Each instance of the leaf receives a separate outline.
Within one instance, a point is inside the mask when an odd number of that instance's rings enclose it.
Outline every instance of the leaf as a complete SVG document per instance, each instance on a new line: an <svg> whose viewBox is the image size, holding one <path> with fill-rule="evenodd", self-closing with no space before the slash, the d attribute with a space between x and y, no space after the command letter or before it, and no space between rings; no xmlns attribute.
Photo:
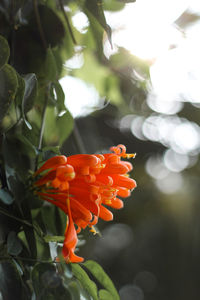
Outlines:
<svg viewBox="0 0 200 300"><path fill-rule="evenodd" d="M12 196L10 194L6 189L0 189L0 199L3 203L8 205L12 204L14 200Z"/></svg>
<svg viewBox="0 0 200 300"><path fill-rule="evenodd" d="M22 245L19 238L17 236L15 232L13 231L12 231L8 234L7 243L7 250L10 255L15 255L15 256L19 255L22 250Z"/></svg>
<svg viewBox="0 0 200 300"><path fill-rule="evenodd" d="M37 251L36 240L34 230L33 228L27 225L23 224L23 227L26 238L31 256L31 258L37 258ZM24 200L21 204L22 217L23 219L28 221L31 225L32 223L32 217L28 200L28 199L27 195Z"/></svg>
<svg viewBox="0 0 200 300"><path fill-rule="evenodd" d="M17 299L23 299L22 296L22 285L21 278L18 271L13 263L6 261L4 261L0 263L0 289L3 300L4 299L12 300Z"/></svg>
<svg viewBox="0 0 200 300"><path fill-rule="evenodd" d="M78 300L82 299L80 297L80 290L79 286L77 282L73 280L68 281L70 282L67 281L67 284L65 281L63 282L64 286L68 289L70 294L72 298L72 300Z"/></svg>
<svg viewBox="0 0 200 300"><path fill-rule="evenodd" d="M55 267L53 265L46 263L42 263L44 264L36 264L33 269L31 273L31 277L33 285L33 287L37 296L42 298L39 299L43 299L42 294L45 288L49 287L53 282L54 280L53 278L56 273L55 271Z"/></svg>
<svg viewBox="0 0 200 300"><path fill-rule="evenodd" d="M65 33L64 27L62 22L56 13L51 8L46 5L39 4L38 7L39 14L40 16L41 26L43 30L47 46L55 47L55 46L60 44L62 41L64 37ZM30 21L30 26L33 28L38 28L37 26L37 22L36 17L34 12L33 11ZM39 31L38 34L39 36Z"/></svg>
<svg viewBox="0 0 200 300"><path fill-rule="evenodd" d="M52 299L53 300L55 299L64 300L68 299L71 300L71 298L68 290L62 285L62 281L60 276L59 275L56 271L54 265L47 263L40 263L35 265L31 273L31 278L33 287L36 295L36 299L41 300L48 300ZM76 300L80 300L80 297L79 299Z"/></svg>
<svg viewBox="0 0 200 300"><path fill-rule="evenodd" d="M60 116L58 116L54 107L48 107L46 111L46 124L44 132L44 138L46 142L47 145L55 145L57 144L62 145L63 143L67 138L69 136L73 129L74 121L73 123L73 118L70 113L70 112L66 110L66 112Z"/></svg>
<svg viewBox="0 0 200 300"><path fill-rule="evenodd" d="M2 36L0 36L0 69L7 63L10 55L10 50L7 40Z"/></svg>
<svg viewBox="0 0 200 300"><path fill-rule="evenodd" d="M55 103L58 110L58 114L59 113L63 111L66 110L65 103L64 104L65 99L65 95L63 90L62 87L59 82L53 82L51 86L51 88L50 92L52 96L55 100Z"/></svg>
<svg viewBox="0 0 200 300"><path fill-rule="evenodd" d="M85 5L85 6L88 10L96 19L99 23L104 29L106 32L111 45L112 45L111 38L111 30L110 26L106 23L106 21L103 8L103 4L102 0L86 0Z"/></svg>
<svg viewBox="0 0 200 300"><path fill-rule="evenodd" d="M44 76L43 80L46 82L48 82L56 80L58 75L57 70L56 61L53 52L51 48L48 48L47 50L46 57L44 65L43 76Z"/></svg>
<svg viewBox="0 0 200 300"><path fill-rule="evenodd" d="M104 0L103 2L103 6L104 10L114 11L118 11L123 9L124 8L124 4L119 1L113 0Z"/></svg>
<svg viewBox="0 0 200 300"><path fill-rule="evenodd" d="M0 71L0 122L7 112L12 101L13 100L14 100L17 90L18 86L18 82L16 73L15 71L10 65L6 64L5 64L3 68Z"/></svg>
<svg viewBox="0 0 200 300"><path fill-rule="evenodd" d="M53 236L48 235L44 236L45 243L46 241L47 243L50 242L56 242L59 243L57 242L62 243L64 242L64 236Z"/></svg>
<svg viewBox="0 0 200 300"><path fill-rule="evenodd" d="M33 73L29 73L31 74L26 74L23 78L25 82L25 90L23 99L22 104L22 108L23 114L27 113L32 107L36 96L37 96L37 79L35 74Z"/></svg>
<svg viewBox="0 0 200 300"><path fill-rule="evenodd" d="M97 288L95 283L91 280L85 271L77 264L71 264L72 272L74 275L80 282L87 292L91 295L94 300L98 300L97 292Z"/></svg>
<svg viewBox="0 0 200 300"><path fill-rule="evenodd" d="M120 300L119 295L116 290L113 283L109 277L105 272L101 266L97 263L93 261L89 260L90 261L87 261L83 264L99 282L113 297L116 300Z"/></svg>
<svg viewBox="0 0 200 300"><path fill-rule="evenodd" d="M115 300L110 292L106 291L108 290L101 289L100 291L99 289L99 300Z"/></svg>

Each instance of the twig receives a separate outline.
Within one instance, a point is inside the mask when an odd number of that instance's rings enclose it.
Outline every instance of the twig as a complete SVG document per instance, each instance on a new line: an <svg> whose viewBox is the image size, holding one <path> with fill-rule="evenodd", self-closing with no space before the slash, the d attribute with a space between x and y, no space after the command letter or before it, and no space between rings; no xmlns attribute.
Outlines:
<svg viewBox="0 0 200 300"><path fill-rule="evenodd" d="M77 43L71 28L67 15L64 8L62 0L59 0L59 4L64 17L67 24L68 29L71 36L72 40L75 45L77 45Z"/></svg>

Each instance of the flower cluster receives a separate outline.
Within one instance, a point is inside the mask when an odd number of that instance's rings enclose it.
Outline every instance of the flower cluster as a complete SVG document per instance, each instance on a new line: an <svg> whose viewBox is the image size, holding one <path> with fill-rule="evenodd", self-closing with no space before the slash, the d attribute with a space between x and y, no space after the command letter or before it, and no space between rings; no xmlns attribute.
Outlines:
<svg viewBox="0 0 200 300"><path fill-rule="evenodd" d="M123 201L116 196L124 198L129 196L131 191L136 187L136 183L133 179L129 178L127 173L132 169L132 164L126 161L122 161L121 158L130 158L135 156L135 154L126 154L126 148L123 144L118 146L109 148L113 153L89 155L85 154L75 155L67 157L62 155L53 157L46 161L34 174L36 191L37 195L42 199L47 201L55 205L61 209L67 214L68 218L62 252L64 258L66 262L80 262L84 259L78 256L74 253L78 240L77 235L83 228L90 227L91 231L95 232L94 225L98 222L98 218L108 221L112 220L113 216L111 212L107 207L118 209L123 208Z"/></svg>

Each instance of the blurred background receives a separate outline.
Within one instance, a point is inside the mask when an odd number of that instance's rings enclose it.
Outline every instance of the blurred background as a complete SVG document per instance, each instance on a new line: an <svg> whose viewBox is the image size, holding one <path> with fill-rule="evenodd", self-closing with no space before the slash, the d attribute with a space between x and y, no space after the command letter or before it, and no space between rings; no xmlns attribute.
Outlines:
<svg viewBox="0 0 200 300"><path fill-rule="evenodd" d="M130 176L137 181L137 186L130 198L125 200L124 210L114 211L114 221L107 223L100 222L98 226L102 237L85 232L83 237L88 241L79 251L87 259L94 259L106 270L118 289L122 300L177 300L200 299L200 222L199 175L200 129L199 125L200 105L200 2L193 0L172 0L168 1L152 0L141 0L126 4L110 0L104 2L106 20L112 29L112 46L105 33L103 38L104 42L101 51L94 42L89 48L84 48L84 41L90 44L90 22L85 13L72 8L72 22L77 34L82 42L76 48L75 55L66 61L65 66L67 75L60 80L66 96L66 105L75 118L75 130L61 149L68 155L76 153L101 153L108 150L110 146L120 144L126 145L128 153L138 153L133 161L134 169Z"/></svg>

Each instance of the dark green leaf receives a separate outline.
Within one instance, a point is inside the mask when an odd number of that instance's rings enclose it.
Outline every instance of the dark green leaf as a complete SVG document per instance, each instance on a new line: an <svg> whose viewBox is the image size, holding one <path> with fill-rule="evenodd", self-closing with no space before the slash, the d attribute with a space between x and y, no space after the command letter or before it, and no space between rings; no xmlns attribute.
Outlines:
<svg viewBox="0 0 200 300"><path fill-rule="evenodd" d="M4 203L8 205L13 203L14 199L13 198L10 194L6 189L0 189L0 200Z"/></svg>
<svg viewBox="0 0 200 300"><path fill-rule="evenodd" d="M62 42L65 33L64 28L62 22L58 16L51 8L46 5L38 5L38 9L40 17L41 24L44 34L47 45L47 47L49 46L54 47ZM37 23L37 22L34 11L33 12L30 21L30 26L33 28L38 28ZM39 31L38 35L40 39Z"/></svg>
<svg viewBox="0 0 200 300"><path fill-rule="evenodd" d="M22 245L19 239L14 231L11 231L8 236L7 241L7 250L10 255L15 255L15 256L19 255L22 250Z"/></svg>
<svg viewBox="0 0 200 300"><path fill-rule="evenodd" d="M37 251L36 240L34 231L33 227L31 227L27 225L24 224L23 227L26 238L31 256L31 258L37 258ZM32 224L32 217L30 209L29 200L27 196L26 197L22 203L21 205L22 217L23 219L27 221L31 224Z"/></svg>
<svg viewBox="0 0 200 300"><path fill-rule="evenodd" d="M71 300L70 294L69 294L68 290L63 287L62 282L62 281L59 275L56 271L54 265L47 263L41 263L43 264L39 264L35 265L32 271L31 276L33 287L36 295L36 299L45 300L50 299L54 300L55 299L64 300L68 299Z"/></svg>
<svg viewBox="0 0 200 300"><path fill-rule="evenodd" d="M6 64L0 71L0 122L7 112L12 100L14 100L17 90L18 86L18 82L16 73L15 71L10 65Z"/></svg>
<svg viewBox="0 0 200 300"><path fill-rule="evenodd" d="M10 262L6 261L4 261L0 263L0 289L3 299L8 300L22 299L22 286L21 279L17 270L14 264Z"/></svg>
<svg viewBox="0 0 200 300"><path fill-rule="evenodd" d="M85 271L77 264L71 264L72 271L75 277L79 280L82 285L86 290L89 294L90 295L91 295L94 300L98 300L97 292L97 288L95 283L91 280Z"/></svg>
<svg viewBox="0 0 200 300"><path fill-rule="evenodd" d="M0 36L0 69L7 63L10 55L10 51L9 46L7 41L4 37Z"/></svg>
<svg viewBox="0 0 200 300"><path fill-rule="evenodd" d="M12 193L14 197L15 201L19 203L23 201L25 194L25 187L24 185L18 177L18 175L16 174L12 175L9 175L7 178L7 180L8 186Z"/></svg>
<svg viewBox="0 0 200 300"><path fill-rule="evenodd" d="M16 103L20 108L21 109L23 99L25 90L25 82L23 78L16 72L18 81L18 87L15 98Z"/></svg>
<svg viewBox="0 0 200 300"><path fill-rule="evenodd" d="M26 113L32 108L35 98L37 94L37 79L35 74L31 73L30 74L26 74L23 78L25 82L25 88L24 97L22 103L22 110L24 114Z"/></svg>
<svg viewBox="0 0 200 300"><path fill-rule="evenodd" d="M119 296L116 289L115 288L113 284L113 283L109 277L105 272L101 266L97 263L93 261L89 260L84 263L84 265L92 274L100 283L113 297L116 300L120 300Z"/></svg>

